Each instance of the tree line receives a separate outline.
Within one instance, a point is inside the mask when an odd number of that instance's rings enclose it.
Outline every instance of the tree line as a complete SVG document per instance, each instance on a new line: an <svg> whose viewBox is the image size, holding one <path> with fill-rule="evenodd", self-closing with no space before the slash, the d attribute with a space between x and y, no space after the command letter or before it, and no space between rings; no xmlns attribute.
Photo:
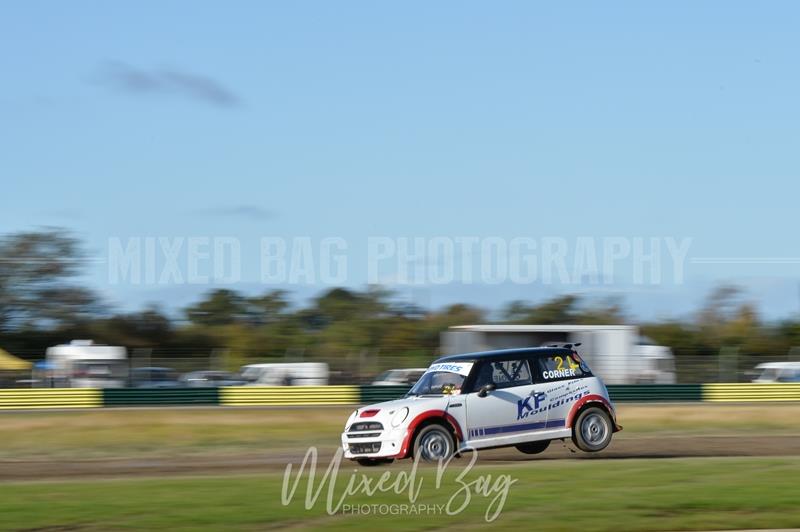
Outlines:
<svg viewBox="0 0 800 532"><path fill-rule="evenodd" d="M512 301L495 313L469 304L454 304L434 311L400 301L391 292L380 287L327 289L304 306L293 305L290 292L275 289L254 296L227 289L215 289L180 311L179 317L171 316L155 305L133 312L115 311L97 292L78 283L87 261L81 241L61 228L8 234L0 238L0 347L26 358L40 358L46 347L75 338L90 338L98 342L135 348L156 348L160 351L186 357L220 348L239 357L236 363L250 359L282 358L292 353L312 353L316 357L332 360L361 352L420 365L429 360L438 350L440 332L451 326L480 323L547 324L636 324L653 342L671 347L677 357L714 357L725 347L735 346L740 356L769 359L784 359L794 346L800 346L800 321L796 316L775 322L763 321L755 307L736 286L719 286L710 293L701 308L687 317L654 322L638 323L626 313L622 299L591 301L576 295L564 295L540 302Z"/></svg>

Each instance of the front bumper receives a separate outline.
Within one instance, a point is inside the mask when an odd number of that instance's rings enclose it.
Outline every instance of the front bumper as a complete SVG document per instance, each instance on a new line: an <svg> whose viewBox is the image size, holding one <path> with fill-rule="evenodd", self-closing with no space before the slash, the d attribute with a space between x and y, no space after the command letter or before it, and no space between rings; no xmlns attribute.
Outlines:
<svg viewBox="0 0 800 532"><path fill-rule="evenodd" d="M349 459L370 458L391 458L395 457L400 453L407 430L405 426L395 428L390 428L380 431L370 432L366 435L358 432L345 432L341 434L341 440L345 458Z"/></svg>

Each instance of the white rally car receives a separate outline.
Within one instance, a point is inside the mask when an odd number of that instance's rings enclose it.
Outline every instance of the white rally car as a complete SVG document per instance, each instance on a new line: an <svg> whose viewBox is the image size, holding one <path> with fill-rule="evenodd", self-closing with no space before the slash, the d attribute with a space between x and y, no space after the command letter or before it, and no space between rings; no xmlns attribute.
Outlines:
<svg viewBox="0 0 800 532"><path fill-rule="evenodd" d="M368 465L416 456L426 461L444 459L463 450L514 446L523 453L534 454L544 451L552 440L571 438L578 448L587 452L598 452L609 445L613 433L621 429L616 420L616 414L603 381L593 375L588 366L569 343L562 347L514 349L448 356L435 361L404 398L359 408L348 419L341 439L346 458Z"/></svg>

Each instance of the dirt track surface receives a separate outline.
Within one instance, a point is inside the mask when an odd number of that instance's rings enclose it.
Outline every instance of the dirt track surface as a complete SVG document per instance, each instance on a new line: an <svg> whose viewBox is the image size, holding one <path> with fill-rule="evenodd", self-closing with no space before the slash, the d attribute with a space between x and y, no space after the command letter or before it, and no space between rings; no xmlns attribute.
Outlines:
<svg viewBox="0 0 800 532"><path fill-rule="evenodd" d="M56 478L69 479L89 477L232 474L271 472L282 472L288 463L299 465L306 449L296 452L276 451L251 454L165 457L132 459L128 458L68 461L34 460L0 461L0 480L35 480ZM540 455L533 456L525 455L512 448L481 451L478 463L488 465L512 462L534 462L542 460L585 459L603 460L642 458L657 459L682 457L739 456L777 456L800 455L800 437L793 435L774 436L641 436L616 439L604 452L593 454L583 453L557 441L552 443L549 449ZM319 464L326 466L333 455L335 447L320 448Z"/></svg>

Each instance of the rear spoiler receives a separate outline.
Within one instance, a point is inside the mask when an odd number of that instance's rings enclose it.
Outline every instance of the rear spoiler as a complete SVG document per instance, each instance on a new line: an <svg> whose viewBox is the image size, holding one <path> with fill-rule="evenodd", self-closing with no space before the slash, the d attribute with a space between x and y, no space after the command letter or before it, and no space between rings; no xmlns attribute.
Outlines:
<svg viewBox="0 0 800 532"><path fill-rule="evenodd" d="M546 347L573 349L581 345L581 341L576 343L571 343L555 344L551 344Z"/></svg>

